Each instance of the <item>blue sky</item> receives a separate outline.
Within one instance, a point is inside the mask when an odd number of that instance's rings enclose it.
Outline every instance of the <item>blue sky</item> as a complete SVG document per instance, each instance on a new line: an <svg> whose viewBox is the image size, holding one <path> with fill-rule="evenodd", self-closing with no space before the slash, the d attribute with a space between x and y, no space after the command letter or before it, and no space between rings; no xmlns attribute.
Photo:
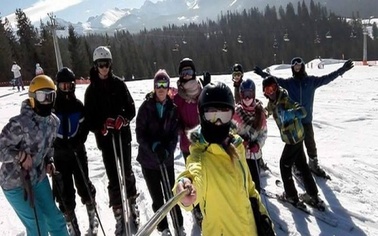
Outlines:
<svg viewBox="0 0 378 236"><path fill-rule="evenodd" d="M99 15L109 9L112 9L116 7L121 9L126 8L140 8L146 0L11 0L1 6L0 17L7 17L11 21L13 21L14 13L16 9L21 8L32 22L37 22L41 19L47 18L47 13L53 12L59 18L75 23L80 22L78 21L84 22L91 16ZM152 2L156 2L159 0L149 0Z"/></svg>

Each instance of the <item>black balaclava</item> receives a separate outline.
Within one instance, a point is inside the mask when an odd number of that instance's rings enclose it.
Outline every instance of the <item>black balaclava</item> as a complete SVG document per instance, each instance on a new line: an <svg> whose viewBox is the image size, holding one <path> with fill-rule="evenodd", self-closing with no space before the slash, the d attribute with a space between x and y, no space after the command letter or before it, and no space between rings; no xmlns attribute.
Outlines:
<svg viewBox="0 0 378 236"><path fill-rule="evenodd" d="M35 105L34 110L39 116L46 117L50 115L51 115L52 109L54 105L54 103L53 102L49 104L42 104L36 100L35 101Z"/></svg>
<svg viewBox="0 0 378 236"><path fill-rule="evenodd" d="M292 59L292 62L295 61L296 60L300 60L301 62L301 68L299 72L295 72L293 63L292 63L291 67L293 77L296 78L301 78L307 75L307 73L305 71L305 65L303 59L299 57L296 57Z"/></svg>
<svg viewBox="0 0 378 236"><path fill-rule="evenodd" d="M222 144L224 140L228 137L230 131L231 123L232 122L229 122L225 124L220 125L216 125L207 121L203 120L201 123L201 131L205 139L208 143L213 143Z"/></svg>

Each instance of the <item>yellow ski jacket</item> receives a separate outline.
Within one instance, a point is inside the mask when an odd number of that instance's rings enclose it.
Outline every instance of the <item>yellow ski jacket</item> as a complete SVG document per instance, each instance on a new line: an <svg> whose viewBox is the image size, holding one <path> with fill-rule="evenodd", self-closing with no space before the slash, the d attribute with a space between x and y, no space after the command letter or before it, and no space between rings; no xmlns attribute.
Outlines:
<svg viewBox="0 0 378 236"><path fill-rule="evenodd" d="M239 155L239 159L232 159L226 152L221 145L215 144L208 144L198 130L191 137L190 155L187 160L186 166L186 170L178 176L178 182L183 176L191 179L197 193L197 199L195 205L199 203L203 215L202 228L202 236L221 236L247 235L249 236L258 235L253 213L249 198L254 197L258 199L260 211L263 214L268 215L264 206L262 205L260 197L256 190L245 159L245 150L240 137L236 135L233 142ZM186 207L181 205L185 210L192 210L193 206ZM175 191L176 185L173 190Z"/></svg>

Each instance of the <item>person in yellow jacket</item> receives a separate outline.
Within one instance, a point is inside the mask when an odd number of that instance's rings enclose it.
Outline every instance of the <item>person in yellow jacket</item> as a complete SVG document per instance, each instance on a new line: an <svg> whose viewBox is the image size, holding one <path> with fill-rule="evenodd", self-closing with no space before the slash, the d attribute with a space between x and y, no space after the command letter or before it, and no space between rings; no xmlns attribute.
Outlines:
<svg viewBox="0 0 378 236"><path fill-rule="evenodd" d="M181 192L185 188L190 188L190 194L182 198L179 204L187 210L191 210L198 203L203 214L202 231L202 236L235 235L275 235L271 221L256 189L246 162L245 151L241 137L230 133L231 120L234 113L234 99L231 89L221 81L217 83L211 83L204 87L199 97L198 106L200 117L200 126L191 132L190 137L191 141L190 150L185 169L178 177L173 190L176 194Z"/></svg>

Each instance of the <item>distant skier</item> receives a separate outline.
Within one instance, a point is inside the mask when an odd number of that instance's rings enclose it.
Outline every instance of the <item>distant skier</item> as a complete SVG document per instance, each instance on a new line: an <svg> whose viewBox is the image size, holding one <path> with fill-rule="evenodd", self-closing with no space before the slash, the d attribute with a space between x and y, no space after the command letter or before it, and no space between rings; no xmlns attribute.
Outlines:
<svg viewBox="0 0 378 236"><path fill-rule="evenodd" d="M21 71L21 67L15 62L17 61L14 61L12 66L11 71L13 72L14 76L14 77L18 91L19 92L20 92L20 88L21 86L22 90L25 90L22 78Z"/></svg>
<svg viewBox="0 0 378 236"><path fill-rule="evenodd" d="M44 70L43 69L40 65L39 63L36 63L35 75L43 75L44 74Z"/></svg>
<svg viewBox="0 0 378 236"><path fill-rule="evenodd" d="M79 235L80 231L75 213L76 202L75 201L75 194L76 190L81 198L81 202L86 205L89 221L89 228L92 230L98 226L98 220L95 214L96 203L94 201L96 191L88 176L88 159L84 143L86 141L89 130L85 124L84 113L84 106L82 102L75 97L75 74L68 67L64 67L56 73L57 91L57 97L54 108L54 112L61 121L56 139L54 143L54 158L56 169L60 174L59 178L55 177L57 181L53 181L53 188L55 197L59 203L59 207L64 214L71 235ZM55 184L60 181L60 178L62 186Z"/></svg>
<svg viewBox="0 0 378 236"><path fill-rule="evenodd" d="M329 177L323 169L318 165L318 157L312 122L313 118L313 108L315 92L318 87L325 85L336 79L337 77L342 75L354 66L352 60L347 60L341 68L327 75L321 76L320 77L307 75L305 71L305 64L301 57L294 57L291 62L291 68L293 76L287 79L280 78L276 78L278 84L287 90L291 98L305 108L307 115L306 117L302 119L305 135L304 141L309 159L309 167L314 174L324 177ZM264 78L270 75L262 71L262 69L256 66L254 72ZM293 171L297 174L300 174L296 171Z"/></svg>
<svg viewBox="0 0 378 236"><path fill-rule="evenodd" d="M34 78L31 82L29 88L29 98L22 102L20 114L11 118L8 124L5 125L0 135L0 161L2 164L0 170L0 185L6 198L19 217L26 230L26 235L45 235L68 236L66 225L63 215L56 206L53 197L49 181L46 174L53 174L55 170L53 163L53 144L59 125L59 120L55 115L51 113L56 95L54 82L50 77L42 75Z"/></svg>

